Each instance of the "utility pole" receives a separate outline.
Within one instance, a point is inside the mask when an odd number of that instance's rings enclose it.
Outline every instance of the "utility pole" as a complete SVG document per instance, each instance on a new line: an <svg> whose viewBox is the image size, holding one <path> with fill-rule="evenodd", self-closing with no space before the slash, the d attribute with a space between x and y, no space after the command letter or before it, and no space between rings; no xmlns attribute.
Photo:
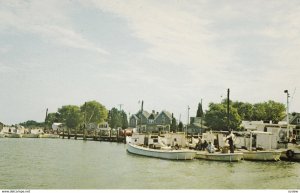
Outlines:
<svg viewBox="0 0 300 193"><path fill-rule="evenodd" d="M288 90L284 90L284 93L288 94L287 95L287 105L286 109L287 119L287 137L289 142L289 98L290 96Z"/></svg>
<svg viewBox="0 0 300 193"><path fill-rule="evenodd" d="M44 120L45 124L45 126L44 130L48 129L47 128L46 123L47 125L46 120L47 122L48 112L48 107L46 110L45 122Z"/></svg>
<svg viewBox="0 0 300 193"><path fill-rule="evenodd" d="M201 121L201 132L203 129L203 118L204 114L202 114ZM202 101L202 97L201 100L201 108L203 108ZM202 110L203 112L203 109Z"/></svg>
<svg viewBox="0 0 300 193"><path fill-rule="evenodd" d="M84 107L85 111L84 112L84 125L83 136L83 140L86 140L86 103L85 101Z"/></svg>
<svg viewBox="0 0 300 193"><path fill-rule="evenodd" d="M227 94L227 128L228 132L230 130L230 126L229 125L230 121L229 114L230 116L229 110L229 106L230 102L228 101L230 101L229 97L230 93L230 89L228 87Z"/></svg>
<svg viewBox="0 0 300 193"><path fill-rule="evenodd" d="M190 108L188 104L188 115L187 122L186 131L186 135L188 135L188 131L189 119L189 112Z"/></svg>

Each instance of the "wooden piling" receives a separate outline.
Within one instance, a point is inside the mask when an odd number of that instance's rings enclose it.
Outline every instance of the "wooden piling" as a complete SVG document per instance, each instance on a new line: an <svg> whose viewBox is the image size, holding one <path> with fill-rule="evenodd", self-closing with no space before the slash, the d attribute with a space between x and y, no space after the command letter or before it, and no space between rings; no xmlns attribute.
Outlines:
<svg viewBox="0 0 300 193"><path fill-rule="evenodd" d="M64 131L65 131L63 127L63 140L64 138Z"/></svg>
<svg viewBox="0 0 300 193"><path fill-rule="evenodd" d="M77 128L75 128L75 134L74 139L77 140Z"/></svg>
<svg viewBox="0 0 300 193"><path fill-rule="evenodd" d="M68 139L70 139L70 128L68 128Z"/></svg>

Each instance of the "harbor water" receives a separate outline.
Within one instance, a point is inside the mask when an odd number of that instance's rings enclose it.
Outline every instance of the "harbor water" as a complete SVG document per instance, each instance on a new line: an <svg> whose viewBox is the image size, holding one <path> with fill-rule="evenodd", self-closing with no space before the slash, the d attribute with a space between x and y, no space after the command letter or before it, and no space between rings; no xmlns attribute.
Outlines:
<svg viewBox="0 0 300 193"><path fill-rule="evenodd" d="M275 162L255 162L243 161L235 163L218 162L201 160L181 161L175 161L165 160L134 155L126 152L126 145L117 143L61 139L16 139L0 138L0 189L300 189L300 162L287 162L283 161Z"/></svg>

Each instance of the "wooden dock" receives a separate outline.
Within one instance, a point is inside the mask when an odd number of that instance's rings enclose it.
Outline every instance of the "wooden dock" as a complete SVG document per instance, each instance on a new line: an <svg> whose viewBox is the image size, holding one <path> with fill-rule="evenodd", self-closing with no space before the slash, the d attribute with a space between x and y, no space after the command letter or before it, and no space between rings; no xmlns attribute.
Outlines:
<svg viewBox="0 0 300 193"><path fill-rule="evenodd" d="M89 134L85 135L81 133L80 134L72 133L61 133L59 134L60 138L65 139L85 140L100 141L115 142L122 143L126 143L126 139L125 136L121 136L117 135L113 136L110 135L106 136L108 135L100 136L102 135Z"/></svg>

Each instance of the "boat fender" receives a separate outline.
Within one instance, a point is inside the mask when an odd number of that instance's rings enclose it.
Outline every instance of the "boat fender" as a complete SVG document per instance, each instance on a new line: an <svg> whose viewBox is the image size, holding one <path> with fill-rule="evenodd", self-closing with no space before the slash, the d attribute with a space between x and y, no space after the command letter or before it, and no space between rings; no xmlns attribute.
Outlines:
<svg viewBox="0 0 300 193"><path fill-rule="evenodd" d="M286 155L289 159L293 158L294 156L294 151L290 150L287 150Z"/></svg>

